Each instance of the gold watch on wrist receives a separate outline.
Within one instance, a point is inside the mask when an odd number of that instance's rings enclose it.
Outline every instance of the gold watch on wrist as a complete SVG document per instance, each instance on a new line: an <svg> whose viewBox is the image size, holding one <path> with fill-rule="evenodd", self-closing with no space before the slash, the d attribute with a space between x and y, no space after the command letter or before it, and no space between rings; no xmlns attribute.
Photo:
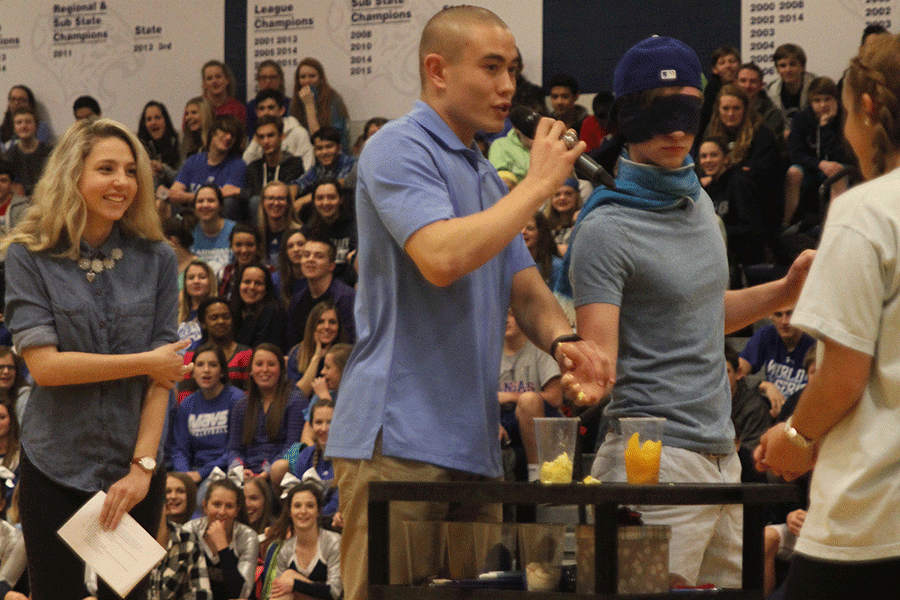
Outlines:
<svg viewBox="0 0 900 600"><path fill-rule="evenodd" d="M134 457L130 463L138 466L148 474L152 474L156 467L156 463L155 459L149 456L143 456L139 457Z"/></svg>
<svg viewBox="0 0 900 600"><path fill-rule="evenodd" d="M784 423L784 428L786 436L793 445L801 449L806 450L810 449L815 441L805 437L792 426L792 415Z"/></svg>

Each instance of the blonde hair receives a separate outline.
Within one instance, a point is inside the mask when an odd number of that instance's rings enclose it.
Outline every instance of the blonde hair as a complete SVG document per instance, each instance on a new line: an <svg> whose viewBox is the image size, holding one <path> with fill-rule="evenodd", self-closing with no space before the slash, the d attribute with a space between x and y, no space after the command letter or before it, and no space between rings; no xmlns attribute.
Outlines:
<svg viewBox="0 0 900 600"><path fill-rule="evenodd" d="M285 216L285 227L284 231L301 226L292 198L289 185L285 182L278 180L273 180L266 184L263 188L260 194L260 200L257 211L257 226L259 233L264 245L266 245L267 235L269 228L268 219L264 209L264 197L266 192L269 188L276 187L284 188L287 196L287 208Z"/></svg>
<svg viewBox="0 0 900 600"><path fill-rule="evenodd" d="M900 151L900 40L898 36L884 34L868 42L852 60L845 79L845 88L853 101L853 111L861 110L859 105L862 94L869 94L873 103L873 111L870 115L874 129L872 143L874 149L872 157L872 166L876 175L884 174L888 169L888 158Z"/></svg>
<svg viewBox="0 0 900 600"><path fill-rule="evenodd" d="M574 190L575 196L575 204L570 214L565 214L561 213L554 207L552 202L553 198L552 196L545 206L543 213L546 218L550 230L554 233L561 229L572 227L574 224L576 216L582 207L583 201L579 189L575 187L569 186L566 182L565 185Z"/></svg>
<svg viewBox="0 0 900 600"><path fill-rule="evenodd" d="M335 343L326 351L326 355L331 355L336 367L340 370L342 375L345 368L351 352L353 348L353 344L343 343Z"/></svg>
<svg viewBox="0 0 900 600"><path fill-rule="evenodd" d="M182 130L181 149L182 157L186 157L199 151L206 147L209 128L212 124L214 116L210 104L201 96L197 96L187 101L185 105L185 109L191 105L197 106L200 112L201 122L199 131L195 133L188 130L183 117L182 122Z"/></svg>
<svg viewBox="0 0 900 600"><path fill-rule="evenodd" d="M191 299L187 293L186 288L186 280L188 272L191 267L198 266L204 269L207 275L209 283L209 287L207 291L206 298L217 295L218 288L217 279L211 267L204 261L198 258L194 258L187 266L181 275L182 279L182 288L179 294L179 310L178 319L179 323L187 321L191 310Z"/></svg>
<svg viewBox="0 0 900 600"><path fill-rule="evenodd" d="M750 103L749 98L744 90L735 84L728 84L723 86L717 95L709 126L706 132L706 137L720 136L729 140L734 139L734 143L728 154L728 165L733 166L739 164L745 160L749 154L750 147L757 130L763 125L760 115ZM726 96L736 97L744 106L744 119L736 132L730 132L722 122L719 109L721 99Z"/></svg>
<svg viewBox="0 0 900 600"><path fill-rule="evenodd" d="M213 59L206 62L201 69L201 89L205 81L205 72L207 68L216 67L220 69L225 77L227 82L226 87L226 96L233 98L235 94L236 84L236 80L232 70L226 63L215 59Z"/></svg>
<svg viewBox="0 0 900 600"><path fill-rule="evenodd" d="M63 249L57 256L75 259L80 255L79 244L86 226L87 212L85 200L78 187L86 159L99 139L117 138L125 142L132 151L136 165L137 192L135 198L118 223L123 233L152 241L162 241L163 235L159 216L156 210L152 171L147 153L140 141L122 124L107 118L78 121L67 130L52 152L34 192L32 205L21 222L0 244L0 249L6 249L11 243L19 243L32 252L40 252L59 247Z"/></svg>

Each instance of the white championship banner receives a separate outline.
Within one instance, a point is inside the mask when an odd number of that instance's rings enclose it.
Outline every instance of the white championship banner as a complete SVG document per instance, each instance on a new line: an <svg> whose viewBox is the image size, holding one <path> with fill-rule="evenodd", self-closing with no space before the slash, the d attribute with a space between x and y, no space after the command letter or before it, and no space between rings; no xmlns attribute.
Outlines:
<svg viewBox="0 0 900 600"><path fill-rule="evenodd" d="M255 95L255 70L266 59L276 60L284 69L287 94L291 96L297 64L305 57L314 57L322 63L330 85L344 97L351 120L362 121L375 116L394 118L407 112L419 95L418 44L422 29L429 18L444 7L444 3L427 0L331 0L315 3L311 2L267 0L247 0L247 85L248 101ZM523 0L513 3L496 0L481 0L478 4L496 12L509 26L524 57L526 78L540 84L540 67L542 63L542 0Z"/></svg>
<svg viewBox="0 0 900 600"><path fill-rule="evenodd" d="M763 70L767 84L777 78L773 55L778 46L785 43L793 43L802 47L807 57L807 70L818 75L828 76L837 81L842 75L850 60L858 51L863 30L868 25L878 23L894 33L900 14L900 0L742 0L741 35L741 54L743 62L756 62Z"/></svg>
<svg viewBox="0 0 900 600"><path fill-rule="evenodd" d="M90 95L97 99L104 115L116 119L136 132L142 107L151 99L165 103L179 132L185 101L202 93L200 67L211 58L221 59L224 45L224 6L222 0L190 0L150 2L140 0L52 1L44 0L0 0L0 80L4 102L10 87L17 84L28 85L36 95L44 119L48 116L51 129L58 136L73 122L72 103L80 95Z"/></svg>

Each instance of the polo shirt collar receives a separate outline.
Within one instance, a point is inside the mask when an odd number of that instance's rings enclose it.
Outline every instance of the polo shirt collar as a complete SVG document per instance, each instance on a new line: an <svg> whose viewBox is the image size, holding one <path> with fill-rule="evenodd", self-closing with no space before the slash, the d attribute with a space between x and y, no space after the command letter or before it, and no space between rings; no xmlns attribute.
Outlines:
<svg viewBox="0 0 900 600"><path fill-rule="evenodd" d="M457 135L431 106L421 100L416 100L412 110L408 115L419 124L449 150L458 151L467 151L474 154L473 149L464 145Z"/></svg>

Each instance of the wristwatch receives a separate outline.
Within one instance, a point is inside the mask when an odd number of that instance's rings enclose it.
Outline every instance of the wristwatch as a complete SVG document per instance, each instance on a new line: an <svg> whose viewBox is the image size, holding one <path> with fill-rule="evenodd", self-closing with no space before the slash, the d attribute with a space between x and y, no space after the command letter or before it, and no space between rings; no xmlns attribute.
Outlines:
<svg viewBox="0 0 900 600"><path fill-rule="evenodd" d="M578 335L574 333L568 333L570 334L565 334L558 337L551 343L549 351L550 356L556 361L555 353L561 343L574 342L583 341L583 338Z"/></svg>
<svg viewBox="0 0 900 600"><path fill-rule="evenodd" d="M143 456L141 457L136 457L132 459L131 464L135 464L148 473L153 473L156 467L156 462L154 458L147 456Z"/></svg>
<svg viewBox="0 0 900 600"><path fill-rule="evenodd" d="M807 438L797 431L792 425L792 416L785 421L784 425L785 433L788 439L792 444L801 449L806 450L810 449L814 443L814 440Z"/></svg>

